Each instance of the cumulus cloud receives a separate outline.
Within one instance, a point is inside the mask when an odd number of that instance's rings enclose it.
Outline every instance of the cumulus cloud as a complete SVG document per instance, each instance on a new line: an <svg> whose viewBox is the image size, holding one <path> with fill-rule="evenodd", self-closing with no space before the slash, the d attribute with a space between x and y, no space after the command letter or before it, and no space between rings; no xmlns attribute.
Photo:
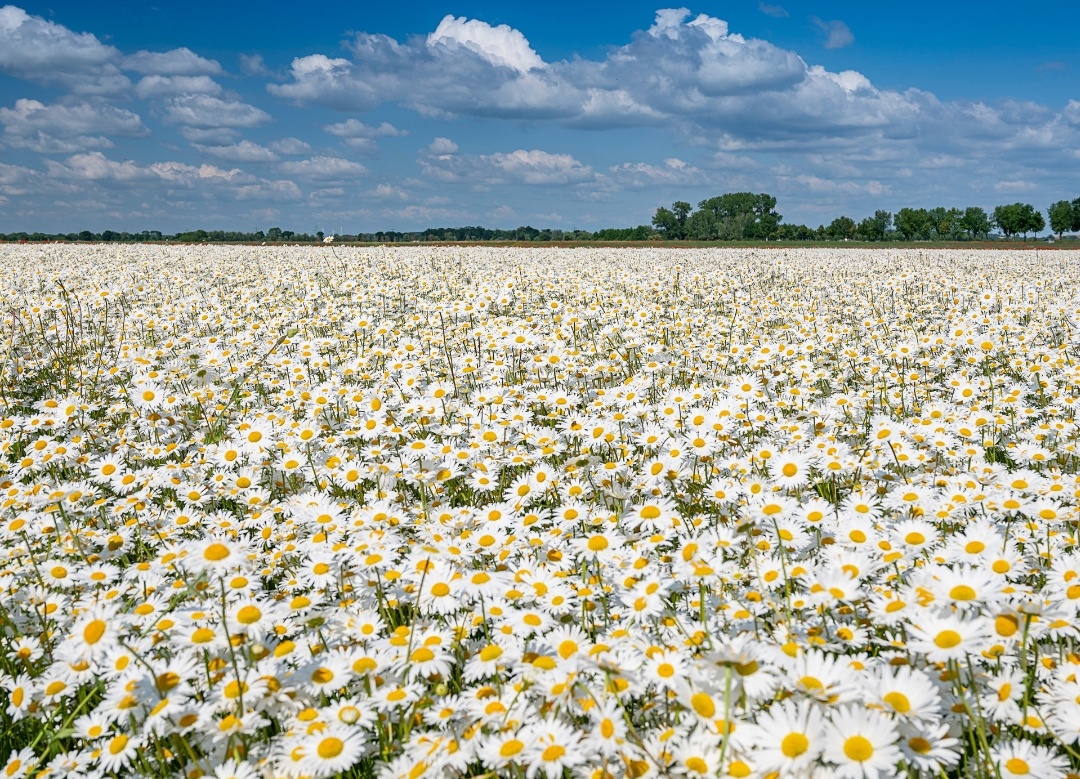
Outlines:
<svg viewBox="0 0 1080 779"><path fill-rule="evenodd" d="M0 192L13 196L19 196L29 194L35 190L34 184L39 176L37 171L23 166L0 163Z"/></svg>
<svg viewBox="0 0 1080 779"><path fill-rule="evenodd" d="M444 47L461 47L476 54L494 66L508 68L519 73L545 68L546 64L532 48L523 34L505 24L494 27L482 21L447 15L442 20L436 30L427 37L427 45L431 48Z"/></svg>
<svg viewBox="0 0 1080 779"><path fill-rule="evenodd" d="M239 59L243 73L250 76L263 76L270 75L271 71L266 65L263 56L259 54L250 55L244 54L240 54Z"/></svg>
<svg viewBox="0 0 1080 779"><path fill-rule="evenodd" d="M197 128L242 127L247 128L257 126L270 121L270 116L259 108L237 100L228 100L206 95L185 95L167 100L165 116L166 122Z"/></svg>
<svg viewBox="0 0 1080 779"><path fill-rule="evenodd" d="M238 168L227 169L207 164L196 166L177 161L166 161L143 165L131 160L119 161L110 159L100 152L90 152L71 156L62 162L53 160L46 161L46 177L56 181L80 182L111 188L126 188L141 191L148 197L171 197L170 193L178 189L198 191L210 197L241 201L253 200L294 201L302 199L302 192L295 182L286 179L272 180L257 177Z"/></svg>
<svg viewBox="0 0 1080 779"><path fill-rule="evenodd" d="M127 70L132 70L140 73L173 76L219 75L223 73L222 67L217 61L204 58L187 48L183 47L164 52L154 52L143 50L127 56L123 58L122 67Z"/></svg>
<svg viewBox="0 0 1080 779"><path fill-rule="evenodd" d="M152 75L144 77L137 82L135 88L136 94L142 99L174 95L194 94L217 95L222 92L222 86L208 76L204 75L194 76L175 76Z"/></svg>
<svg viewBox="0 0 1080 779"><path fill-rule="evenodd" d="M9 5L0 8L0 71L22 78L41 83L61 83L73 91L85 94L107 94L121 91L130 86L130 80L119 71L120 52L116 48L102 43L97 37L89 33L76 33L63 26L30 14L17 7Z"/></svg>
<svg viewBox="0 0 1080 779"><path fill-rule="evenodd" d="M399 187L385 183L381 183L373 189L360 193L365 197L382 200L405 200L409 198L409 194L404 190Z"/></svg>
<svg viewBox="0 0 1080 779"><path fill-rule="evenodd" d="M853 44L855 40L853 33L845 22L837 20L824 21L817 17L810 17L812 21L826 37L824 47L828 49L844 48Z"/></svg>
<svg viewBox="0 0 1080 779"><path fill-rule="evenodd" d="M458 145L449 138L441 137L436 137L427 148L428 153L432 155L447 155L456 153L459 149Z"/></svg>
<svg viewBox="0 0 1080 779"><path fill-rule="evenodd" d="M427 175L445 182L464 182L476 185L487 186L508 182L535 185L561 185L585 182L595 177L593 169L567 154L554 154L541 150L519 150L482 155L457 154L454 142L444 143L448 139L436 139L427 153L418 160ZM441 149L442 153L432 152L433 148Z"/></svg>
<svg viewBox="0 0 1080 779"><path fill-rule="evenodd" d="M345 121L324 126L324 130L329 134L345 138L403 137L408 135L408 131L400 129L385 121L376 126L364 124L353 117Z"/></svg>
<svg viewBox="0 0 1080 779"><path fill-rule="evenodd" d="M226 145L209 145L195 144L195 148L202 153L219 159L236 162L260 162L275 161L279 159L277 154L265 147L248 140L243 140L238 143Z"/></svg>
<svg viewBox="0 0 1080 779"><path fill-rule="evenodd" d="M677 185L690 186L704 183L707 179L705 173L697 167L677 158L667 158L661 166L642 162L626 162L609 168L609 177L620 186L641 187L661 185Z"/></svg>
<svg viewBox="0 0 1080 779"><path fill-rule="evenodd" d="M764 41L732 33L725 20L680 8L659 10L652 25L600 59L577 58L548 64L534 51L522 32L449 15L430 35L401 42L384 35L360 33L347 45L352 58L314 54L293 60L288 83L268 85L271 93L305 104L317 104L348 111L367 111L384 102L395 102L432 117L466 115L520 119L549 119L569 126L596 127L679 124L729 128L752 136L780 108L795 126L809 112L824 130L853 125L851 114L874 117L881 124L896 120L883 102L902 103L902 99L881 96L875 91L851 89L842 76L810 67L799 55Z"/></svg>
<svg viewBox="0 0 1080 779"><path fill-rule="evenodd" d="M308 179L333 179L348 178L366 175L369 171L365 166L339 157L318 155L307 159L280 163L278 169L284 173Z"/></svg>
<svg viewBox="0 0 1080 779"><path fill-rule="evenodd" d="M45 160L47 175L52 178L104 182L128 182L151 179L154 175L153 171L130 160L118 161L107 158L102 152L90 152L71 156L64 162Z"/></svg>
<svg viewBox="0 0 1080 779"><path fill-rule="evenodd" d="M17 99L13 108L0 108L0 123L4 126L3 143L10 147L45 153L69 153L94 148L107 148L114 145L109 135L132 136L144 136L149 132L139 116L129 111L105 104L99 104L83 101L66 104L47 104L31 99Z"/></svg>
<svg viewBox="0 0 1080 779"><path fill-rule="evenodd" d="M311 152L311 146L306 142L300 139L293 137L288 137L282 139L276 140L268 144L269 148L276 153L287 155L299 155L306 154Z"/></svg>

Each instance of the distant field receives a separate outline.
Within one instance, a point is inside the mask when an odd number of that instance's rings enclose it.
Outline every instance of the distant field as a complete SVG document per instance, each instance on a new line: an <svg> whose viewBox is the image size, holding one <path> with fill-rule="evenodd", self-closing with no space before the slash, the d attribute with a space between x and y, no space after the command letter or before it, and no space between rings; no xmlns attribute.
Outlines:
<svg viewBox="0 0 1080 779"><path fill-rule="evenodd" d="M674 248L428 246L352 247L81 245L0 245L0 370L0 762L7 775L502 777L1060 777L1080 772L1080 299L1079 252L918 246Z"/></svg>

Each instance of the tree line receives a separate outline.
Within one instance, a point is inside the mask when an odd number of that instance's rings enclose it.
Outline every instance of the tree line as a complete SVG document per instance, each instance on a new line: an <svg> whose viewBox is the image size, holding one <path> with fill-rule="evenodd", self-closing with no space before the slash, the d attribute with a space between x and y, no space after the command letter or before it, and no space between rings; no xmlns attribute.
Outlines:
<svg viewBox="0 0 1080 779"><path fill-rule="evenodd" d="M674 240L733 241L783 240L790 241L908 241L925 240L956 241L986 239L995 228L1008 240L1021 236L1036 235L1046 228L1046 219L1033 205L1019 202L995 207L991 213L980 207L956 208L902 208L895 213L879 210L857 222L849 216L839 216L829 224L812 228L805 225L783 224L781 215L775 211L776 199L770 195L744 192L727 194L700 201L696 212L687 201L675 201L670 208L660 206L655 213L651 223L662 238ZM1047 210L1051 230L1061 238L1064 233L1080 231L1080 197L1072 201L1063 200L1053 203Z"/></svg>
<svg viewBox="0 0 1080 779"><path fill-rule="evenodd" d="M99 233L87 230L76 233L15 232L6 234L0 232L0 241L14 242L19 241L35 242L54 241L81 242L118 242L127 243L172 242L190 243L201 242L227 243L286 242L322 242L325 232L319 231L312 234L295 232L274 227L266 231L259 230L250 232L200 229L169 234L154 230L135 232L105 230Z"/></svg>
<svg viewBox="0 0 1080 779"><path fill-rule="evenodd" d="M700 201L696 210L688 201L675 201L670 208L661 206L655 212L651 225L593 230L541 229L526 225L511 229L496 229L473 226L431 228L415 231L380 231L333 235L334 240L345 242L384 243L423 242L586 242L590 241L629 242L656 240L728 241L957 241L986 239L996 229L1007 239L1041 233L1048 222L1032 204L1016 203L997 206L989 213L981 207L955 208L900 208L895 214L881 209L857 222L844 215L816 228L797 224L785 224L776 209L777 199L766 193L726 193ZM0 233L0 241L15 241L237 243L312 243L324 241L324 232L296 232L274 227L250 232L200 229L169 234L150 229L137 233L107 230L97 233L87 230L76 233ZM1065 232L1080 232L1080 196L1072 201L1060 200L1047 207L1050 230L1061 238Z"/></svg>

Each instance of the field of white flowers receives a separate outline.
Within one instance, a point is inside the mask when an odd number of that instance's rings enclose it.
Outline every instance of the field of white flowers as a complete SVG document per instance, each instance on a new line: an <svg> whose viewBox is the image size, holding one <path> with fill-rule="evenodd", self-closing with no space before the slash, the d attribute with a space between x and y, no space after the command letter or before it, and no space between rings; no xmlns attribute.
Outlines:
<svg viewBox="0 0 1080 779"><path fill-rule="evenodd" d="M481 777L609 779L660 777L1062 777L1080 772L1080 427L1080 255L1070 252L593 249L148 247L0 246L0 777Z"/></svg>

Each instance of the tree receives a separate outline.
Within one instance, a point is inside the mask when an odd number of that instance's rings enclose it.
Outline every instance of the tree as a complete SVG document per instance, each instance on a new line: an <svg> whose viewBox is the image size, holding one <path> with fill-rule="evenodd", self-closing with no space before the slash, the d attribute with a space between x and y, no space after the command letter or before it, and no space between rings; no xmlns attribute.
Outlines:
<svg viewBox="0 0 1080 779"><path fill-rule="evenodd" d="M1021 233L1027 238L1027 233L1032 232L1037 233L1045 228L1045 222L1041 214L1031 204L1016 203L994 207L994 221L1004 234L1007 239Z"/></svg>
<svg viewBox="0 0 1080 779"><path fill-rule="evenodd" d="M692 207L690 203L683 201L675 201L672 206L672 211L675 217L677 226L677 238L686 238L686 224L690 214L692 211Z"/></svg>
<svg viewBox="0 0 1080 779"><path fill-rule="evenodd" d="M1020 210L1023 204L1018 203L1014 204L996 206L993 213L993 222L1004 235L1006 239L1010 239L1015 235L1020 232L1022 217Z"/></svg>
<svg viewBox="0 0 1080 779"><path fill-rule="evenodd" d="M1077 215L1074 211L1074 204L1066 200L1061 200L1050 205L1047 211L1051 231L1057 233L1059 240L1064 232L1076 229Z"/></svg>
<svg viewBox="0 0 1080 779"><path fill-rule="evenodd" d="M929 221L936 236L940 240L950 240L956 237L960 231L959 223L963 215L961 211L955 208L949 209L942 207L937 207L928 212Z"/></svg>
<svg viewBox="0 0 1080 779"><path fill-rule="evenodd" d="M990 218L984 209L975 206L966 208L959 222L961 229L968 233L972 241L981 235L985 236L990 230L992 226Z"/></svg>
<svg viewBox="0 0 1080 779"><path fill-rule="evenodd" d="M757 194L742 192L726 194L701 201L698 205L698 210L689 216L686 222L687 235L698 240L761 240L774 236L783 217L775 211L776 199L765 193Z"/></svg>
<svg viewBox="0 0 1080 779"><path fill-rule="evenodd" d="M894 220L896 229L901 235L904 240L929 240L933 224L930 213L925 209L902 208L897 213Z"/></svg>
<svg viewBox="0 0 1080 779"><path fill-rule="evenodd" d="M859 224L857 230L857 235L864 240L871 241L884 241L889 230L892 224L893 217L890 212L882 210L877 210L873 216L863 219Z"/></svg>
<svg viewBox="0 0 1080 779"><path fill-rule="evenodd" d="M846 216L841 216L833 220L826 229L826 233L830 239L836 241L853 239L857 231L857 226L853 219Z"/></svg>
<svg viewBox="0 0 1080 779"><path fill-rule="evenodd" d="M1033 206L1029 206L1030 211L1025 212L1024 233L1025 241L1029 230L1037 237L1039 232L1045 229L1046 225L1045 219L1040 211L1036 210Z"/></svg>
<svg viewBox="0 0 1080 779"><path fill-rule="evenodd" d="M671 210L661 206L656 211L652 219L652 224L664 237L673 239L677 237L676 233L678 226L677 217Z"/></svg>

